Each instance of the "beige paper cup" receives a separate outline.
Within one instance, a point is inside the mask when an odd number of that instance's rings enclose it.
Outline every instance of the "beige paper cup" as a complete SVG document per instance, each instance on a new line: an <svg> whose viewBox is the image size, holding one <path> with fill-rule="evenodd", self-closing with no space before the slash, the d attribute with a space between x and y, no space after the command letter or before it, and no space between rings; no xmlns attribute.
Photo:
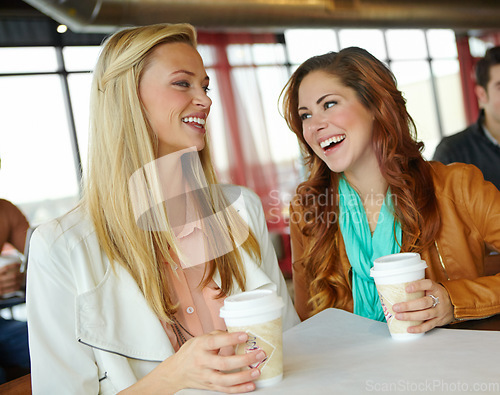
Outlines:
<svg viewBox="0 0 500 395"><path fill-rule="evenodd" d="M1 255L0 258L0 268L14 263L21 263L21 260L19 256L15 255Z"/></svg>
<svg viewBox="0 0 500 395"><path fill-rule="evenodd" d="M18 263L21 268L22 264L20 257L17 255L1 255L0 258L0 268L4 267L5 266L17 263ZM0 294L0 299L6 299L17 296L24 296L24 292L18 291L8 293Z"/></svg>
<svg viewBox="0 0 500 395"><path fill-rule="evenodd" d="M424 292L406 293L405 288L408 283L425 278L426 261L421 260L419 253L398 253L381 257L374 261L374 265L369 274L374 278L380 299L389 330L393 339L400 340L407 340L421 337L424 333L413 334L407 332L407 327L418 325L423 321L401 321L396 319L392 307L395 303L404 302L420 298L424 296Z"/></svg>
<svg viewBox="0 0 500 395"><path fill-rule="evenodd" d="M271 290L255 290L227 297L220 311L220 316L224 318L228 332L245 332L249 335L246 343L238 345L235 350L235 354L243 354L261 348L266 354L266 359L258 365L249 366L249 368L259 367L261 374L255 382L258 388L270 386L282 380L283 374L282 335L282 311L284 304L281 297Z"/></svg>

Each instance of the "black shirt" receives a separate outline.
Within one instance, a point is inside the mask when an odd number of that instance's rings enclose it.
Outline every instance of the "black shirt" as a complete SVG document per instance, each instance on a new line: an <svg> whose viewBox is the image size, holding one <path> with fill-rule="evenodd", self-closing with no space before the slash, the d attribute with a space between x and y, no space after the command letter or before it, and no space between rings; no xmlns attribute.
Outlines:
<svg viewBox="0 0 500 395"><path fill-rule="evenodd" d="M474 165L481 170L486 180L492 182L500 191L500 146L495 144L486 136L482 126L484 119L484 111L481 111L478 121L459 133L443 138L437 147L433 159L446 164L456 162L460 162Z"/></svg>

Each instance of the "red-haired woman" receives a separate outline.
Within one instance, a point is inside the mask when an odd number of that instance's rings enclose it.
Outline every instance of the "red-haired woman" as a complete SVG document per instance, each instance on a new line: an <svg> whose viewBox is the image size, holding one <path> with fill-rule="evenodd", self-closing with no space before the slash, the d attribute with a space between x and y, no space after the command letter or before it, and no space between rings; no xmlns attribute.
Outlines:
<svg viewBox="0 0 500 395"><path fill-rule="evenodd" d="M373 280L369 274L374 258L398 252L418 252L427 263L426 279L411 283L407 287L407 292L425 291L424 297L394 305L397 320L424 320L421 325L409 327L408 332L421 333L457 320L482 318L500 313L500 276L484 276L484 259L486 245L500 251L500 193L492 184L485 182L480 171L473 166L460 164L444 165L424 160L421 154L423 143L415 141L415 125L407 111L404 98L397 88L394 76L385 65L363 49L353 47L311 58L303 63L294 73L283 92L283 108L286 121L299 140L309 171L309 178L299 185L290 212L295 302L300 317L304 319L329 307L339 308L382 321L384 317Z"/></svg>

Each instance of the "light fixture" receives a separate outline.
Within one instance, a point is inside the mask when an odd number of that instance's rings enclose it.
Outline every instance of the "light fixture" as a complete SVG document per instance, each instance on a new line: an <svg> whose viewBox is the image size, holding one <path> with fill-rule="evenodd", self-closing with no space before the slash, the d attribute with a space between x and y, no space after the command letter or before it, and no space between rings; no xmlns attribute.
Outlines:
<svg viewBox="0 0 500 395"><path fill-rule="evenodd" d="M57 32L61 34L65 33L67 30L68 29L66 25L62 24L57 27Z"/></svg>

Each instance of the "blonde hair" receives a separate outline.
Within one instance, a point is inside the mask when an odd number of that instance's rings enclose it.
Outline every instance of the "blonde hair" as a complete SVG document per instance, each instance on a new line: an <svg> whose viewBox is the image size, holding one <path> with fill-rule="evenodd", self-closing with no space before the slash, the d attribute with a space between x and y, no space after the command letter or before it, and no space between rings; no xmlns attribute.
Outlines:
<svg viewBox="0 0 500 395"><path fill-rule="evenodd" d="M84 183L83 204L88 210L100 244L112 264L120 264L132 275L150 306L159 318L168 322L177 309L167 285L165 264L175 264L170 251L178 253L174 235L168 222L164 208L160 208L162 227L152 230L138 226L128 188L128 182L133 173L157 159L158 143L139 96L139 83L153 51L159 44L181 42L196 47L196 32L190 24L158 24L124 29L114 34L105 41L93 77L90 107L90 133L88 173ZM227 210L228 204L220 188L207 188L198 194L198 198L208 204L213 213L221 213L219 226L230 227L234 250L215 259L208 265L202 286L209 283L216 271L221 275L221 290L219 296L228 295L234 288L234 282L244 291L245 277L241 256L234 242L234 230L243 223L243 219L233 210ZM203 174L209 186L217 183L216 176L211 162L209 148L207 143L199 155ZM260 260L260 248L254 235L252 231L242 246L254 259ZM150 190L158 190L157 180L148 179Z"/></svg>

